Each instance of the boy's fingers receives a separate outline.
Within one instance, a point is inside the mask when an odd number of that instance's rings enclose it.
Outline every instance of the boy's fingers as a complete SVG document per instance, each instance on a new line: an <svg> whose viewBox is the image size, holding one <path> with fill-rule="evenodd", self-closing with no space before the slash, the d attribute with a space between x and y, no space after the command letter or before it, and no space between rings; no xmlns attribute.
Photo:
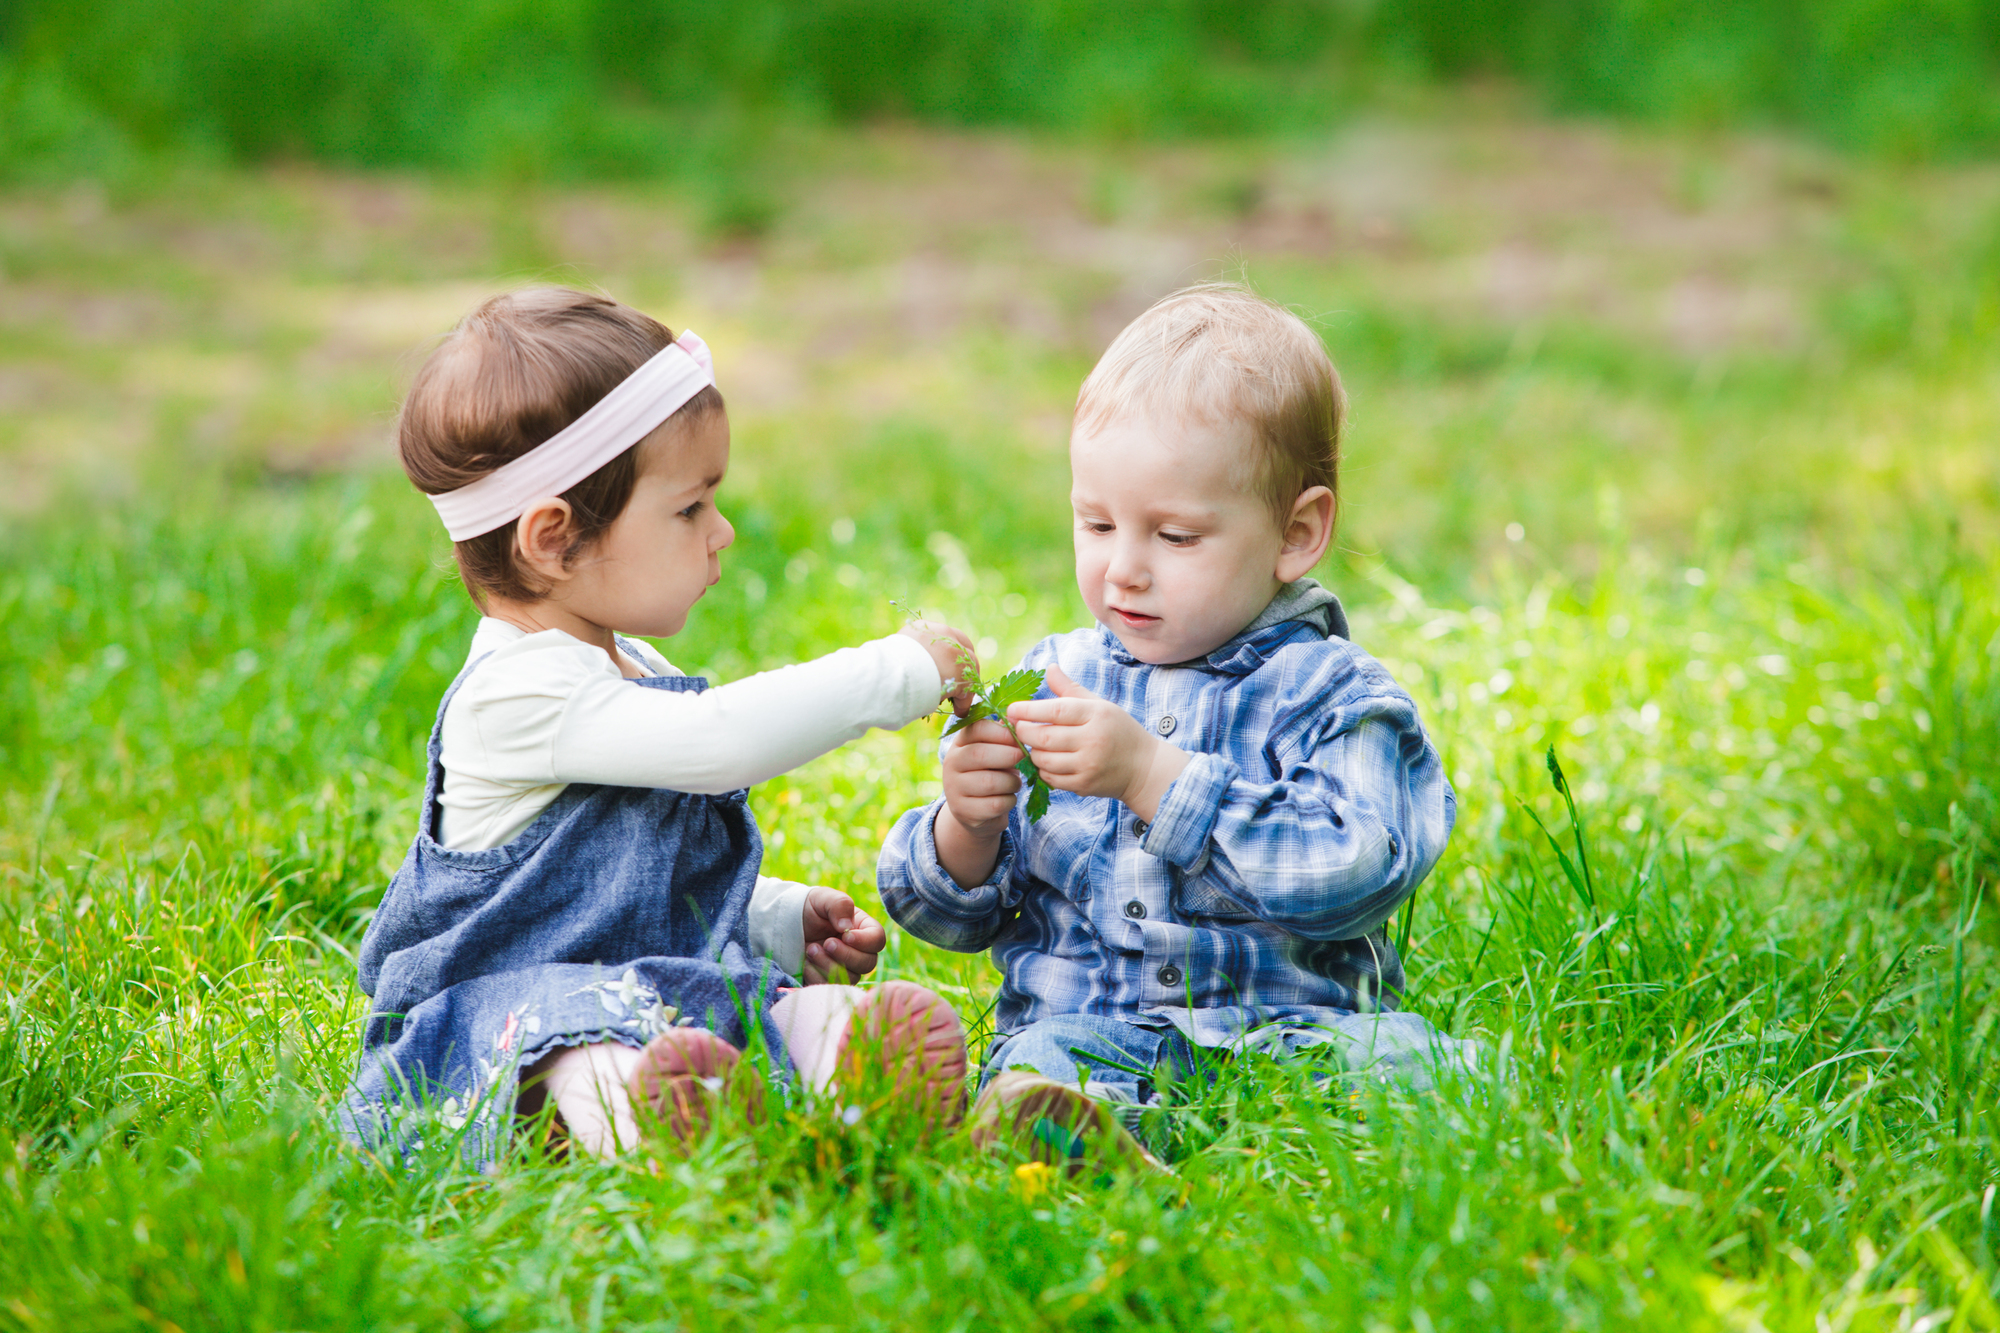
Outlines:
<svg viewBox="0 0 2000 1333"><path fill-rule="evenodd" d="M1013 738L1003 731L998 739L976 741L959 747L945 759L951 767L978 767L1001 766L1018 761L1021 753Z"/></svg>
<svg viewBox="0 0 2000 1333"><path fill-rule="evenodd" d="M1059 665L1052 664L1045 673L1044 683L1057 695L1068 698L1095 699L1100 698L1095 693L1077 684L1063 672Z"/></svg>
<svg viewBox="0 0 2000 1333"><path fill-rule="evenodd" d="M1010 796L1019 789L1019 773L1011 766L993 767L966 773L953 784L955 791L962 796L975 799L992 796Z"/></svg>
<svg viewBox="0 0 2000 1333"><path fill-rule="evenodd" d="M1049 751L1046 761L1038 760L1038 771L1047 779L1072 776L1084 768L1084 760L1073 753Z"/></svg>
<svg viewBox="0 0 2000 1333"><path fill-rule="evenodd" d="M1038 753L1042 751L1072 751L1086 743L1087 739L1079 727L1048 723L1023 722L1016 725L1024 742Z"/></svg>
<svg viewBox="0 0 2000 1333"><path fill-rule="evenodd" d="M1100 700L1091 697L1065 697L1048 700L1033 700L1012 705L1008 708L1008 718L1018 725L1023 722L1063 725L1080 725L1088 721L1095 713Z"/></svg>

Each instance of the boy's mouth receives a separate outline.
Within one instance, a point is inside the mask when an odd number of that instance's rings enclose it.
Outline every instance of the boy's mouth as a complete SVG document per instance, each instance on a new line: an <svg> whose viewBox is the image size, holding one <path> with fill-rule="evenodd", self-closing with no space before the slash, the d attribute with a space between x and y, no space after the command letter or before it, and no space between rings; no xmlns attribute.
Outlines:
<svg viewBox="0 0 2000 1333"><path fill-rule="evenodd" d="M1160 622L1160 617L1132 612L1116 607L1111 607L1112 612L1124 625L1134 628L1143 628Z"/></svg>

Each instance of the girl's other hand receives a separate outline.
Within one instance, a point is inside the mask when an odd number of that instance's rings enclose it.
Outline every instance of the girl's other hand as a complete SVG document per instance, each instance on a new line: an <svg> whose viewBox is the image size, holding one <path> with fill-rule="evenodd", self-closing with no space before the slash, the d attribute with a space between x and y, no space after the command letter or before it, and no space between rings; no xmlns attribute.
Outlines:
<svg viewBox="0 0 2000 1333"><path fill-rule="evenodd" d="M825 984L834 979L834 968L843 968L848 978L857 978L873 971L886 944L885 928L853 903L850 895L822 886L811 886L801 915L806 944L803 971L806 985Z"/></svg>
<svg viewBox="0 0 2000 1333"><path fill-rule="evenodd" d="M946 695L956 715L963 716L971 705L972 693L962 683L970 670L976 672L979 664L972 640L963 632L949 626L923 621L914 621L899 632L916 640L930 652L946 687Z"/></svg>

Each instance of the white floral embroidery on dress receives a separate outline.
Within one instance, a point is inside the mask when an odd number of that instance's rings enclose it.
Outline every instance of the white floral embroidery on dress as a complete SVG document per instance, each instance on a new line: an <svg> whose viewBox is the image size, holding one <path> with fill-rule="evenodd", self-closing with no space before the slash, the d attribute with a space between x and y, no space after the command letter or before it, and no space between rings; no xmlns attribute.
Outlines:
<svg viewBox="0 0 2000 1333"><path fill-rule="evenodd" d="M639 980L635 969L628 968L617 981L606 980L590 983L571 994L595 993L605 1012L620 1021L618 1026L629 1029L647 1041L672 1027L689 1025L693 1020L680 1017L677 1007L663 1003L656 989Z"/></svg>

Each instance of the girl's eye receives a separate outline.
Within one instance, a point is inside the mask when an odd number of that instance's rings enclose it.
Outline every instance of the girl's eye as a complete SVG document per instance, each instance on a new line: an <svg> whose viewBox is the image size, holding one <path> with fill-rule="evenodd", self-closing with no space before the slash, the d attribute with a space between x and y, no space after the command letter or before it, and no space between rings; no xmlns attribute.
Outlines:
<svg viewBox="0 0 2000 1333"><path fill-rule="evenodd" d="M698 500L680 511L679 516L685 519L692 519L699 515L706 507L706 502Z"/></svg>

